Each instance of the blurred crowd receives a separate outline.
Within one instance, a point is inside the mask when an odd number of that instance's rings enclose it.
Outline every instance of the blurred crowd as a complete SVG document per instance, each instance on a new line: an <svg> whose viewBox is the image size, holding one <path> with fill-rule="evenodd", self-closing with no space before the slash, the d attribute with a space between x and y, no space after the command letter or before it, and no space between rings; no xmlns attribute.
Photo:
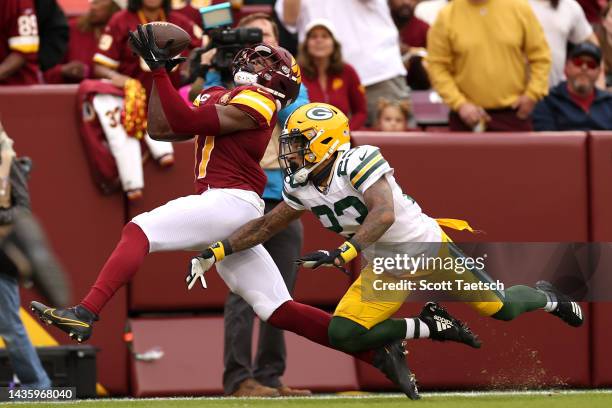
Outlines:
<svg viewBox="0 0 612 408"><path fill-rule="evenodd" d="M349 116L352 130L404 131L420 125L413 115L410 93L435 92L450 109L447 127L452 131L512 131L612 129L612 103L609 92L612 88L612 6L604 0L336 0L265 0L255 1L232 0L231 5L235 15L243 16L249 6L269 13L280 44L294 53L301 67L309 100L332 103ZM145 93L150 89L151 76L126 45L127 31L137 24L158 20L174 22L193 35L193 49L206 45L199 8L222 2L214 0L89 0L89 10L83 15L66 18L57 0L7 0L2 2L0 38L0 85L78 83L86 79L103 78L122 91L134 89L136 79ZM176 87L190 83L184 97L194 96L203 87L225 83L211 68L199 78L186 68L175 72ZM152 155L163 165L172 162L172 151L160 150L148 140ZM207 69L216 50L198 56ZM116 105L118 115L127 109ZM137 177L131 184L141 185Z"/></svg>

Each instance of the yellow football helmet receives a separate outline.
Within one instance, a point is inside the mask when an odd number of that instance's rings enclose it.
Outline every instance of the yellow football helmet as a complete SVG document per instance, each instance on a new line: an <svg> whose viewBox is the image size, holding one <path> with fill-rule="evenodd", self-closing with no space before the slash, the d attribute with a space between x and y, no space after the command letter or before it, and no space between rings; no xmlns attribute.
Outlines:
<svg viewBox="0 0 612 408"><path fill-rule="evenodd" d="M279 163L286 176L291 177L295 183L300 184L305 183L308 179L309 174L321 164L338 151L344 151L350 149L350 131L348 118L335 106L323 103L310 103L300 107L290 115L280 136Z"/></svg>

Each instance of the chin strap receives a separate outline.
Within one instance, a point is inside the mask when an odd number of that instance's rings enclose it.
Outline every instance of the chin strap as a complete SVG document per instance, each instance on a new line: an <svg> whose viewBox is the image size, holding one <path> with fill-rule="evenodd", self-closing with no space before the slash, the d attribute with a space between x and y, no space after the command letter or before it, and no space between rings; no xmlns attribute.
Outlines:
<svg viewBox="0 0 612 408"><path fill-rule="evenodd" d="M292 176L294 181L299 184L305 183L308 179L310 173L316 169L330 157L336 152L336 148L339 142L337 140L328 150L320 161L316 163L312 167L306 168L301 168ZM324 132L320 130L314 139L320 136Z"/></svg>
<svg viewBox="0 0 612 408"><path fill-rule="evenodd" d="M248 85L252 85L257 84L258 80L258 76L255 74L245 71L239 71L235 73L234 78L234 83L238 86Z"/></svg>
<svg viewBox="0 0 612 408"><path fill-rule="evenodd" d="M331 161L323 168L321 170L318 174L314 175L311 176L311 180L314 185L316 186L329 177L330 174L336 160L332 160L334 161Z"/></svg>

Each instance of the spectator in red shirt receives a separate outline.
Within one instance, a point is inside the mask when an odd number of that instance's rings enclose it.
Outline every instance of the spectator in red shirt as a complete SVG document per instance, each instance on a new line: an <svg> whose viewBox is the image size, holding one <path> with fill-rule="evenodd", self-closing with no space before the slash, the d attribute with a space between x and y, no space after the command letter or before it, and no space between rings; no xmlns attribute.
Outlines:
<svg viewBox="0 0 612 408"><path fill-rule="evenodd" d="M127 80L131 78L138 79L149 92L152 82L152 75L146 65L130 48L127 40L129 31L135 31L138 25L154 21L167 21L177 25L193 36L193 47L201 45L202 29L185 17L175 12L170 11L170 0L128 0L128 8L113 15L100 38L97 51L94 57L94 69L95 77L110 79L118 87L123 88ZM180 81L179 71L175 70L171 76L174 84L178 85Z"/></svg>
<svg viewBox="0 0 612 408"><path fill-rule="evenodd" d="M94 66L93 57L97 50L98 42L104 28L114 13L125 7L126 0L91 0L88 13L75 20L70 22L70 40L68 45L68 49L61 63L45 71L43 75L46 83L77 83L84 79L92 78Z"/></svg>
<svg viewBox="0 0 612 408"><path fill-rule="evenodd" d="M375 130L386 132L402 132L408 130L408 122L411 117L410 101L405 100L401 101L391 101L382 97L378 104L378 108L376 118Z"/></svg>
<svg viewBox="0 0 612 408"><path fill-rule="evenodd" d="M417 0L389 0L389 6L393 20L399 31L400 38L402 45L406 45L410 47L426 48L427 42L427 33L429 29L429 25L425 22L414 16L414 10L419 1Z"/></svg>
<svg viewBox="0 0 612 408"><path fill-rule="evenodd" d="M400 50L402 54L402 59L407 71L407 83L410 88L416 90L424 90L432 88L423 64L423 57L426 56L427 36L429 28L429 24L418 18L414 14L415 7L419 2L419 0L388 0L389 6L393 20L398 29L400 37Z"/></svg>
<svg viewBox="0 0 612 408"><path fill-rule="evenodd" d="M601 21L601 12L607 2L604 0L576 0L580 5L584 11L587 19L591 24L599 24Z"/></svg>
<svg viewBox="0 0 612 408"><path fill-rule="evenodd" d="M328 20L319 19L311 22L306 28L306 34L304 42L300 46L298 62L302 70L303 83L307 86L310 101L328 103L337 107L350 118L350 128L356 130L364 126L367 116L367 104L365 96L365 91L355 70L352 66L344 62L342 58L341 47L334 34L334 28Z"/></svg>
<svg viewBox="0 0 612 408"><path fill-rule="evenodd" d="M202 2L206 4L200 5L199 6L197 1L191 2L187 0L173 0L171 5L173 11L182 15L186 17L197 25L202 27L202 18L198 8L203 7L210 5L210 1Z"/></svg>
<svg viewBox="0 0 612 408"><path fill-rule="evenodd" d="M40 74L37 62L37 54L39 47L38 25L33 0L1 0L0 5L0 85L22 85L39 83Z"/></svg>

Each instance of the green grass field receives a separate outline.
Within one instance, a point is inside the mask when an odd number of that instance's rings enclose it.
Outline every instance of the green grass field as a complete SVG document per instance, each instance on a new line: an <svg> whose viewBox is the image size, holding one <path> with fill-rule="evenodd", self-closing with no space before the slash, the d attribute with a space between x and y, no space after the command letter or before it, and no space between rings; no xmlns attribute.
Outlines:
<svg viewBox="0 0 612 408"><path fill-rule="evenodd" d="M540 408L544 407L561 408L575 407L580 408L612 408L612 391L572 391L566 392L550 391L552 392L516 393L509 392L499 393L424 393L421 401L411 401L396 394L372 394L361 396L316 396L309 398L249 399L233 398L188 398L166 399L116 399L76 401L61 403L9 403L19 407L51 408L81 406L89 408L200 408L341 408L397 408L411 406L426 408L502 408L506 407L521 408Z"/></svg>

